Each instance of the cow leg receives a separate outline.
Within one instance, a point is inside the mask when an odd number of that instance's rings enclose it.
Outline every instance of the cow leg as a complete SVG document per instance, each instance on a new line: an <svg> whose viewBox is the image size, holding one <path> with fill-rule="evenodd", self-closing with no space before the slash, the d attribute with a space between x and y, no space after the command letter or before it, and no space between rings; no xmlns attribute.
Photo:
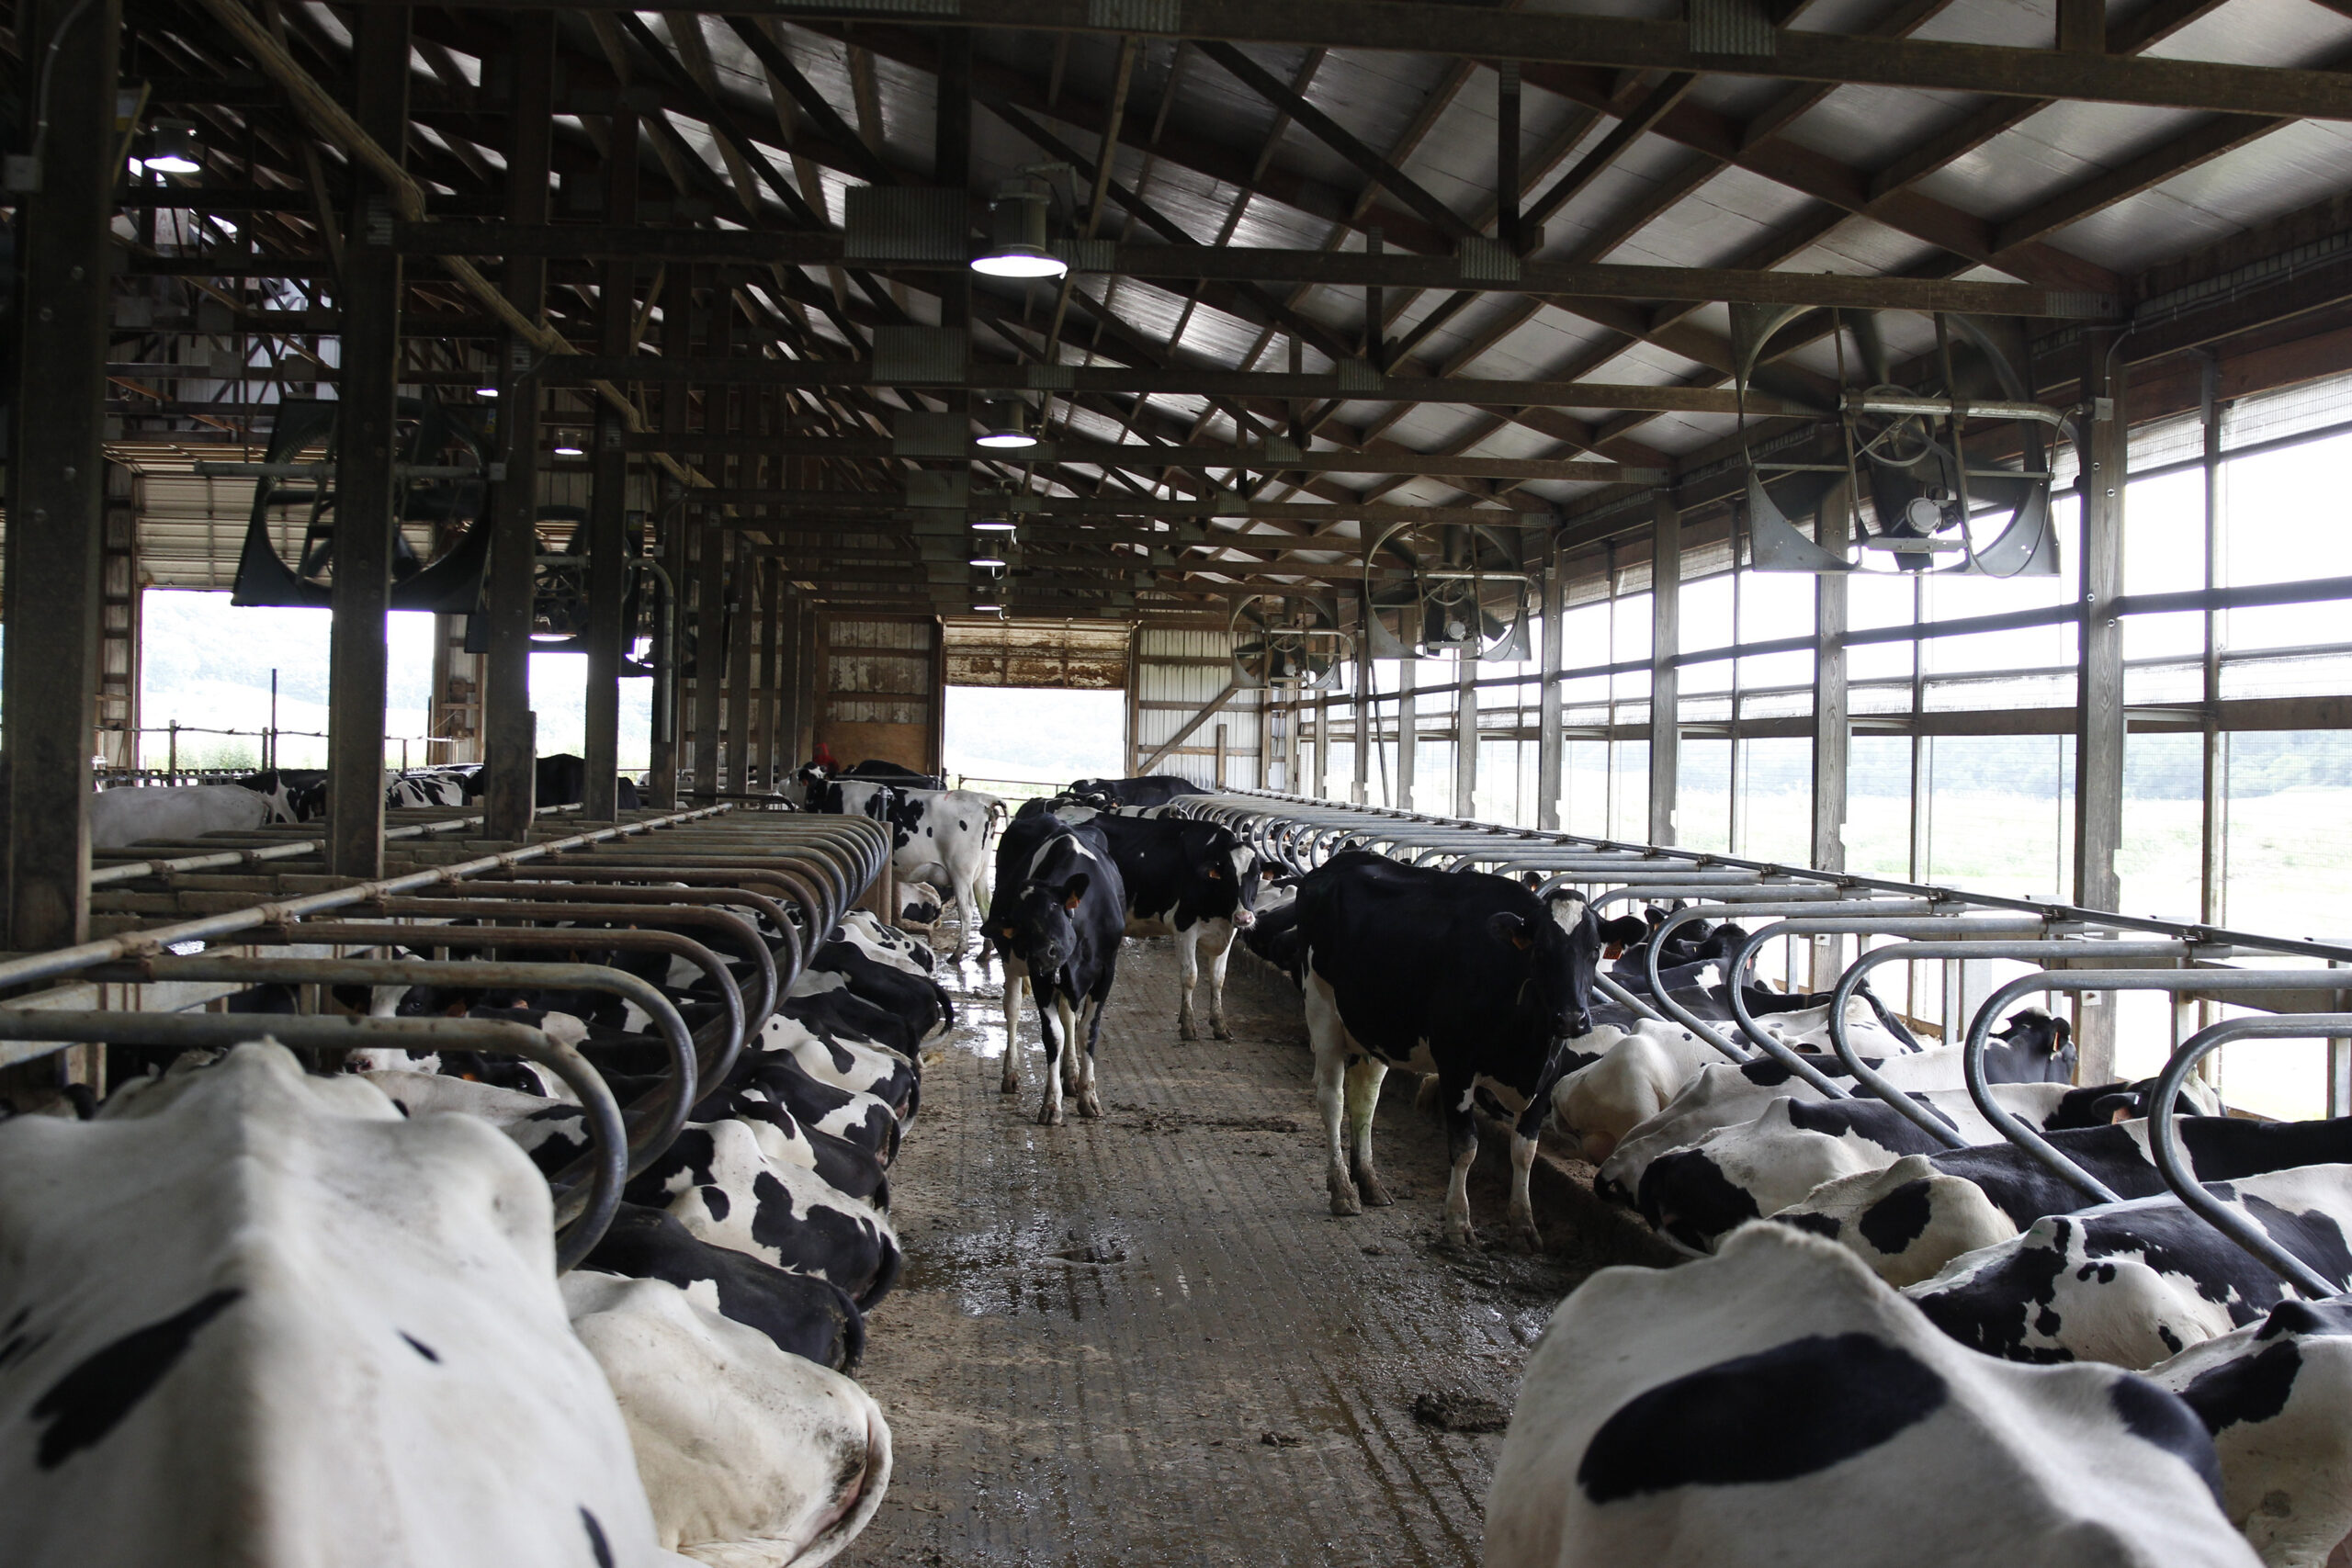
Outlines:
<svg viewBox="0 0 2352 1568"><path fill-rule="evenodd" d="M1056 1005L1065 1040L1065 1053L1061 1059L1062 1084L1066 1093L1076 1096L1080 1085L1080 1071L1079 1047L1079 1021L1070 999L1065 995L1057 997Z"/></svg>
<svg viewBox="0 0 2352 1568"><path fill-rule="evenodd" d="M1532 1213L1530 1179L1538 1140L1514 1129L1510 1151L1512 1172L1508 1220L1512 1245L1530 1252L1542 1251L1542 1239Z"/></svg>
<svg viewBox="0 0 2352 1568"><path fill-rule="evenodd" d="M1091 1119L1099 1118L1103 1114L1097 1086L1096 1070L1098 1043L1105 998L1099 996L1090 999L1087 1010L1087 1035L1085 1050L1079 1061L1081 1076L1078 1097L1080 1115ZM1073 1044L1073 1056L1078 1056Z"/></svg>
<svg viewBox="0 0 2352 1568"><path fill-rule="evenodd" d="M1477 1239L1472 1224L1467 1183L1477 1151L1477 1132L1472 1103L1472 1086L1465 1080L1457 1090L1449 1083L1445 1089L1445 1118L1451 1164L1444 1215L1444 1232L1447 1245L1464 1250L1476 1250Z"/></svg>
<svg viewBox="0 0 2352 1568"><path fill-rule="evenodd" d="M1363 1201L1374 1206L1389 1206L1395 1201L1376 1174L1373 1153L1373 1131L1381 1087L1388 1067L1384 1063L1368 1056L1359 1058L1347 1067L1345 1089L1353 1174Z"/></svg>
<svg viewBox="0 0 2352 1568"><path fill-rule="evenodd" d="M1237 936L1234 928L1227 924L1224 931L1224 940L1211 953L1208 965L1210 994L1210 1018L1213 1035L1219 1040L1230 1040L1232 1036L1223 1011L1223 993L1227 964Z"/></svg>
<svg viewBox="0 0 2352 1568"><path fill-rule="evenodd" d="M1344 1216L1361 1214L1362 1204L1347 1162L1342 1138L1348 1054L1345 1032L1328 984L1309 967L1305 977L1305 1011L1315 1057L1316 1095L1327 1133L1327 1180L1332 1214Z"/></svg>
<svg viewBox="0 0 2352 1568"><path fill-rule="evenodd" d="M1044 1093L1038 1119L1039 1125L1055 1126L1063 1124L1065 1117L1062 1102L1062 1086L1060 1074L1063 1043L1057 1034L1054 1022L1043 995L1038 995L1038 1010L1041 1039L1046 1055Z"/></svg>
<svg viewBox="0 0 2352 1568"><path fill-rule="evenodd" d="M1196 950L1203 929L1202 923L1196 921L1193 925L1176 933L1175 943L1180 964L1180 993L1179 1032L1181 1040L1193 1041L1199 1038L1194 1011L1194 990L1198 977L1198 962Z"/></svg>
<svg viewBox="0 0 2352 1568"><path fill-rule="evenodd" d="M1000 1085L1001 1093L1016 1093L1020 1086L1020 1048L1018 1043L1019 1020L1026 973L1016 973L1012 964L1007 963L1003 993L1003 1009L1005 1023L1005 1042Z"/></svg>

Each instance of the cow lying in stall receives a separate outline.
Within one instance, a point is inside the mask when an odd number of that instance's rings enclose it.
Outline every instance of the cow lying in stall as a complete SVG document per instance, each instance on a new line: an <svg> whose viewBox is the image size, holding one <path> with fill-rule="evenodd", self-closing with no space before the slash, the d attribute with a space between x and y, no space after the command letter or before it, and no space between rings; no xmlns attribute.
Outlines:
<svg viewBox="0 0 2352 1568"><path fill-rule="evenodd" d="M1539 1247L1528 1187L1536 1135L1552 1088L1566 1066L1566 1041L1589 1032L1591 986L1600 949L1597 920L1582 899L1564 893L1544 900L1506 877L1402 865L1367 852L1345 852L1300 880L1297 901L1306 1015L1315 1054L1317 1095L1327 1134L1327 1181L1334 1214L1391 1201L1374 1167L1371 1134L1382 1079L1392 1066L1437 1076L1453 1157L1444 1219L1449 1245L1475 1247L1466 1181L1476 1150L1475 1111L1482 1106L1513 1122L1509 1229L1513 1244Z"/></svg>
<svg viewBox="0 0 2352 1568"><path fill-rule="evenodd" d="M1951 1342L1839 1247L1776 1226L1739 1230L1716 1257L1671 1270L1607 1269L1581 1285L1556 1311L1529 1364L1488 1496L1485 1568L1721 1568L1727 1564L1820 1561L1849 1568L1909 1568L1922 1561L2007 1568L2250 1568L2256 1559L2222 1514L2214 1446L2188 1403L2144 1380L2109 1366L2030 1367L1991 1360Z"/></svg>
<svg viewBox="0 0 2352 1568"><path fill-rule="evenodd" d="M725 1085L707 1086L694 1125L662 1159L630 1184L630 1203L563 1292L580 1337L594 1349L626 1420L652 1504L650 1530L631 1524L624 1508L599 1513L607 1557L565 1551L554 1540L508 1556L428 1553L435 1562L652 1562L662 1547L751 1565L820 1562L858 1531L888 1481L888 1435L870 1400L831 1369L855 1365L864 1336L860 1308L879 1300L898 1267L897 1243L875 1207L824 1179L854 1168L878 1169L896 1147L897 1122L868 1154L846 1135L888 1111L867 1099L814 1080L790 1052L750 1051ZM493 1140L511 1161L560 1167L579 1150L580 1113L568 1102L417 1071L377 1071L321 1092L366 1097L400 1128L492 1122L512 1140ZM854 937L819 948L818 961L872 978L876 954L892 954L895 979L929 977L910 956L896 956L895 934L854 917ZM643 1048L575 1019L539 1017L583 1041L583 1050L634 1066ZM785 1101L830 1097L836 1114L866 1099L865 1121L838 1131L795 1122ZM209 1072L146 1081L121 1093L125 1106L157 1103ZM17 1125L0 1126L0 1170ZM0 1358L0 1410L12 1381ZM475 1113L469 1120L439 1113L458 1105Z"/></svg>

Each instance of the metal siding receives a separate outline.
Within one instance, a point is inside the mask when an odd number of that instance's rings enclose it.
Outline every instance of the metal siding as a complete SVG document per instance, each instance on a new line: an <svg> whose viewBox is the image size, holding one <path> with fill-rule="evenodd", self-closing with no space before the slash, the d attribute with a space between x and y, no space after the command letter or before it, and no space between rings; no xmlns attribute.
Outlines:
<svg viewBox="0 0 2352 1568"><path fill-rule="evenodd" d="M1130 630L1126 626L1078 621L952 619L944 623L947 681L950 685L1093 690L1125 689Z"/></svg>
<svg viewBox="0 0 2352 1568"><path fill-rule="evenodd" d="M1146 626L1137 629L1136 664L1138 708L1134 761L1137 765L1184 727L1195 712L1216 697L1231 678L1231 636L1220 629ZM1259 708L1263 693L1245 690L1237 694L1217 716L1198 730L1152 771L1179 775L1204 784L1214 782L1215 726L1222 722L1228 729L1227 784L1255 788L1261 779Z"/></svg>

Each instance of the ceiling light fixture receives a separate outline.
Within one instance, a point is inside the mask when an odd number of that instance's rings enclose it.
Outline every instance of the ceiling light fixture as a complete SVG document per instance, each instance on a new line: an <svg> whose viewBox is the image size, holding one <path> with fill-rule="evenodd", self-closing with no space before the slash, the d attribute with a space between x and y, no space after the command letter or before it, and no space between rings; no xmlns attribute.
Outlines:
<svg viewBox="0 0 2352 1568"><path fill-rule="evenodd" d="M985 518L974 520L969 525L974 532L1012 534L1017 525L1011 518Z"/></svg>
<svg viewBox="0 0 2352 1568"><path fill-rule="evenodd" d="M565 431L558 434L553 449L553 455L560 457L584 457L585 451L576 432Z"/></svg>
<svg viewBox="0 0 2352 1568"><path fill-rule="evenodd" d="M983 408L983 432L978 438L978 446L997 449L1025 449L1037 446L1037 439L1029 427L1030 410L1025 401L1018 398L989 400Z"/></svg>
<svg viewBox="0 0 2352 1568"><path fill-rule="evenodd" d="M972 613L981 615L997 615L1001 614L1001 606L992 603L975 602L971 606Z"/></svg>
<svg viewBox="0 0 2352 1568"><path fill-rule="evenodd" d="M1058 279L1069 272L1069 262L1052 254L1050 243L1051 188L1043 179L1025 177L1004 182L989 207L989 240L969 262L970 269L987 276L1018 279Z"/></svg>
<svg viewBox="0 0 2352 1568"><path fill-rule="evenodd" d="M153 148L144 161L146 169L177 175L200 173L202 166L195 155L195 124L190 120L172 118L154 120L153 128Z"/></svg>
<svg viewBox="0 0 2352 1568"><path fill-rule="evenodd" d="M475 395L481 398L493 399L499 397L499 389L494 385L484 385L475 388Z"/></svg>
<svg viewBox="0 0 2352 1568"><path fill-rule="evenodd" d="M968 563L971 567L990 570L1000 570L1004 568L1008 562L1002 558L982 552L972 555Z"/></svg>

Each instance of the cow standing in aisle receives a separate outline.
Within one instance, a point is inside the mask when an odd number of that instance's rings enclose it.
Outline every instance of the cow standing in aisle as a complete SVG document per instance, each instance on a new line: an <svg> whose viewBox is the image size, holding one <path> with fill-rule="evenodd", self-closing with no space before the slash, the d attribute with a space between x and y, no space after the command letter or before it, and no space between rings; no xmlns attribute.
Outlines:
<svg viewBox="0 0 2352 1568"><path fill-rule="evenodd" d="M1209 969L1209 1022L1216 1039L1231 1039L1223 1010L1223 990L1227 962L1236 933L1252 924L1257 892L1265 872L1255 853L1226 828L1201 822L1102 816L1091 820L1107 843L1125 886L1127 937L1174 937L1180 965L1179 1038L1198 1039L1193 997L1204 958Z"/></svg>
<svg viewBox="0 0 2352 1568"><path fill-rule="evenodd" d="M1327 1130L1331 1210L1343 1216L1391 1200L1374 1166L1372 1133L1381 1081L1391 1066L1438 1076L1453 1163L1445 1210L1446 1238L1459 1248L1476 1246L1466 1184L1477 1143L1474 1111L1482 1105L1514 1122L1510 1226L1514 1242L1539 1247L1529 1190L1530 1171L1550 1089L1569 1062L1565 1042L1589 1032L1589 998L1601 946L1596 919L1584 899L1563 892L1544 899L1506 877L1404 865L1365 852L1345 852L1302 880L1297 901L1305 965L1305 1010L1316 1058L1317 1095Z"/></svg>
<svg viewBox="0 0 2352 1568"><path fill-rule="evenodd" d="M1035 840L1023 833L1023 845L1035 844L1024 860L1011 862L986 931L1005 964L1008 1024L1014 1022L1018 993L1015 970L1035 997L1046 1071L1039 1124L1062 1125L1065 1089L1076 1101L1080 1116L1095 1118L1102 1113L1095 1079L1095 1060L1104 1006L1113 987L1125 926L1125 895L1115 863L1099 829L1092 822L1073 827L1047 818L1033 818ZM1018 1092L1018 1043L1009 1026L1001 1085L1003 1093ZM1086 1038L1082 1053L1077 1037L1083 1027ZM1062 1032L1057 1038L1053 1015L1058 1014Z"/></svg>
<svg viewBox="0 0 2352 1568"><path fill-rule="evenodd" d="M959 924L955 956L960 958L971 942L988 902L987 871L989 839L1007 814L1002 800L976 791L920 789L885 783L831 777L819 769L803 769L809 809L831 814L865 816L888 823L893 831L893 871L899 883L927 883L942 889L957 903Z"/></svg>

